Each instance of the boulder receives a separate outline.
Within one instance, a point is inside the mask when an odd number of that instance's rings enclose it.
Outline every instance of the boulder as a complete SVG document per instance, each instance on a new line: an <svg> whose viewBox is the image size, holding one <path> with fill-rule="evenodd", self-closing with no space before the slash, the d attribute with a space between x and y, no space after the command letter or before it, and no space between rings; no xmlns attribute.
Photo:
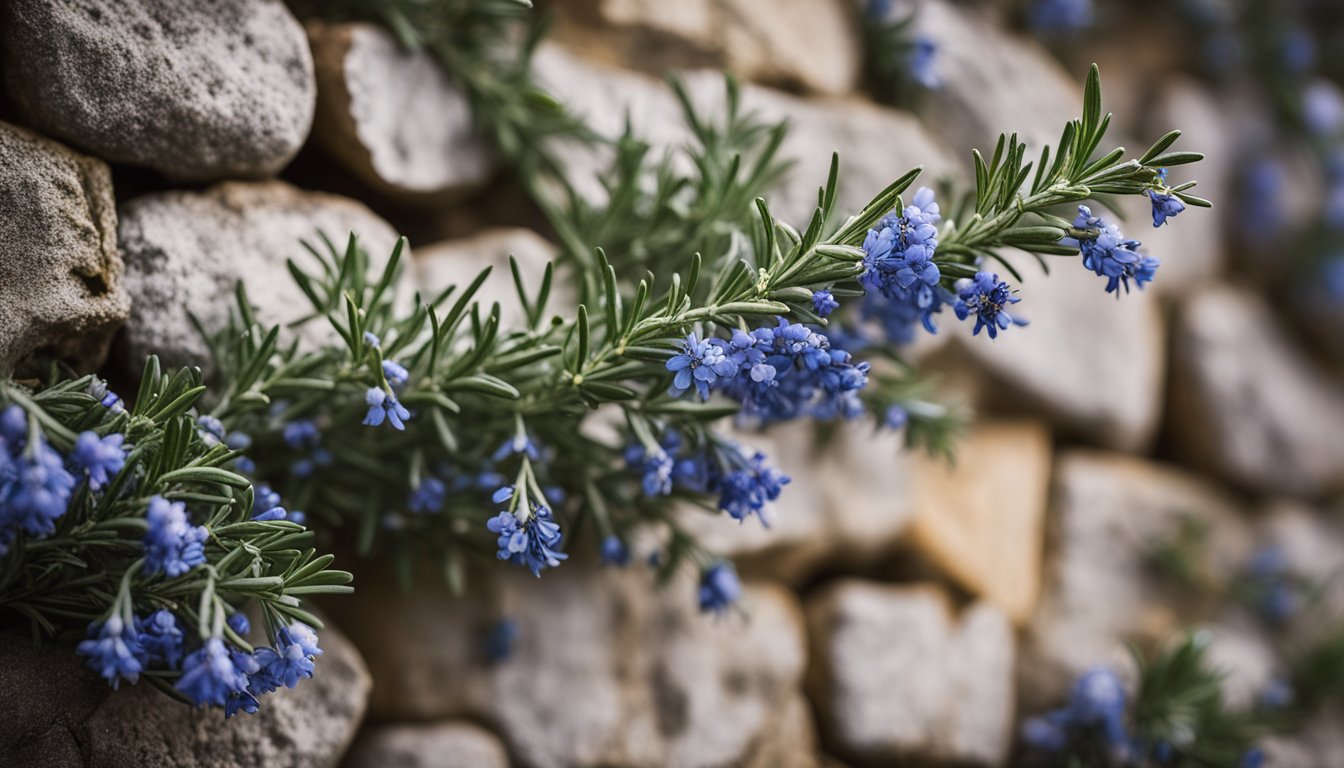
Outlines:
<svg viewBox="0 0 1344 768"><path fill-rule="evenodd" d="M0 632L0 675L8 691L28 691L34 695L6 697L0 705L0 764L11 766L41 765L56 768L129 768L150 765L178 768L230 768L241 765L284 765L305 768L335 767L353 738L366 706L371 680L356 650L340 632L329 626L320 632L324 654L318 659L314 677L293 689L282 689L266 697L257 715L242 715L226 721L219 710L196 710L154 689L146 682L112 691L98 675L85 667L69 646L35 648L26 633Z"/></svg>
<svg viewBox="0 0 1344 768"><path fill-rule="evenodd" d="M845 580L829 586L808 600L806 611L813 652L807 675L808 691L821 719L823 742L829 751L863 765L925 764L1000 765L1006 760L1012 741L1014 703L1013 676L1015 645L1011 624L998 609L982 601L955 617L948 597L933 585L900 586Z"/></svg>
<svg viewBox="0 0 1344 768"><path fill-rule="evenodd" d="M448 721L430 724L409 724L374 726L362 731L342 764L343 768L384 768L389 765L404 768L509 768L509 761L502 742L491 732L465 721Z"/></svg>
<svg viewBox="0 0 1344 768"><path fill-rule="evenodd" d="M860 75L862 51L857 19L850 0L782 0L765 4L748 0L686 0L672 4L649 0L581 0L560 5L556 37L592 57L656 73L670 69L692 67L726 68L747 79L826 94L845 94L855 89ZM800 50L808 50L808 56L798 56Z"/></svg>
<svg viewBox="0 0 1344 768"><path fill-rule="evenodd" d="M130 299L122 283L122 261L116 246L116 212L108 166L21 128L0 121L0 201L0 377L8 376L16 364L37 351L55 353L83 371L95 369L105 357L111 337L130 312Z"/></svg>
<svg viewBox="0 0 1344 768"><path fill-rule="evenodd" d="M1169 431L1182 458L1239 486L1268 493L1315 497L1344 487L1344 389L1339 381L1320 370L1285 331L1262 300L1240 289L1216 285L1189 298L1180 312L1173 340Z"/></svg>
<svg viewBox="0 0 1344 768"><path fill-rule="evenodd" d="M497 301L501 308L501 329L520 330L526 321L509 265L510 255L517 261L530 301L536 297L546 265L557 257L557 247L531 230L519 228L497 228L483 231L466 238L438 242L416 249L416 266L418 289L428 301L453 284L463 291L486 267L492 271L474 296L485 312ZM571 317L574 313L578 298L564 276L557 275L553 281L546 318L556 315Z"/></svg>
<svg viewBox="0 0 1344 768"><path fill-rule="evenodd" d="M310 314L313 306L289 274L285 261L292 259L310 274L317 273L316 258L303 247L304 240L324 252L319 235L326 234L343 254L347 236L355 232L370 258L370 270L380 274L395 244L396 235L391 226L356 201L334 195L303 191L281 182L226 182L201 191L171 191L143 196L121 206L119 241L127 264L125 282L135 301L120 353L127 366L138 371L146 355L158 354L166 365L199 365L209 370L209 349L187 319L192 313L210 333L222 330L235 310L234 288L241 279L262 323L289 323ZM328 324L321 320L298 327L299 338L307 343L340 342ZM409 295L414 263L408 250L403 252L401 288Z"/></svg>
<svg viewBox="0 0 1344 768"><path fill-rule="evenodd" d="M956 463L916 455L913 476L915 516L910 530L913 547L965 589L999 608L1013 623L1024 624L1033 613L1040 587L1045 522L1052 462L1049 429L1037 421L981 423L956 445Z"/></svg>
<svg viewBox="0 0 1344 768"><path fill-rule="evenodd" d="M1235 501L1218 488L1178 469L1135 458L1077 449L1061 455L1055 463L1049 537L1053 554L1047 561L1041 598L1024 640L1019 671L1021 701L1033 712L1059 704L1077 676L1098 663L1128 669L1129 651L1126 642L1133 640L1152 644L1165 641L1187 625L1202 621L1218 641L1221 634L1247 636L1235 623L1222 621L1191 590L1183 590L1152 564L1157 548L1175 544L1183 529L1204 531L1197 569L1214 583L1225 583L1243 568L1255 544ZM1262 672L1247 669L1253 680L1246 687L1255 688ZM1233 679L1244 670L1232 670Z"/></svg>
<svg viewBox="0 0 1344 768"><path fill-rule="evenodd" d="M464 596L452 597L426 575L413 592L400 591L389 578L379 582L375 567L362 577L359 595L330 603L330 609L354 627L356 641L369 658L375 685L371 716L377 720L430 721L463 717L485 722L503 739L516 766L715 766L761 764L759 754L811 754L812 734L806 719L799 716L799 692L806 654L799 608L788 592L768 584L748 585L743 600L744 614L715 619L695 613L692 584L681 578L660 592L643 568L599 569L574 559L538 578L504 563L472 573ZM512 621L517 633L511 651L503 660L486 654L486 637L501 620Z"/></svg>
<svg viewBox="0 0 1344 768"><path fill-rule="evenodd" d="M112 162L146 166L177 180L207 181L230 177L266 177L282 169L304 143L313 119L316 90L312 60L302 28L281 0L189 0L173 3L154 0L16 0L0 7L0 49L5 50L4 85L25 122Z"/></svg>
<svg viewBox="0 0 1344 768"><path fill-rule="evenodd" d="M422 202L438 202L455 199L483 185L494 171L494 155L487 141L476 130L468 97L460 85L452 81L434 56L427 51L407 52L384 27L366 23L327 24L311 20L306 26L312 46L318 84L317 119L313 137L329 153L364 182L384 192Z"/></svg>

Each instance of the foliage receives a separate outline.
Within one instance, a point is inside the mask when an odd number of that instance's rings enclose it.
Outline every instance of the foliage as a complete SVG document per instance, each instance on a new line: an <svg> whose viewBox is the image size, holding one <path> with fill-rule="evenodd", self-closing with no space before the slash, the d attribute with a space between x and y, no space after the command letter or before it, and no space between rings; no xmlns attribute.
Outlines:
<svg viewBox="0 0 1344 768"><path fill-rule="evenodd" d="M193 651L221 638L231 650L250 655L273 649L249 643L234 616L246 610L260 617L266 639L277 647L296 623L321 628L321 621L303 606L306 595L349 592L350 573L329 569L333 558L306 546L312 533L291 519L255 519L257 496L251 483L230 468L241 456L196 419L194 407L206 390L195 368L163 373L156 358L149 358L134 405L129 411L95 377L62 378L54 374L44 386L2 385L0 397L0 529L8 551L0 551L0 614L27 617L35 638L64 639L89 627L92 639L79 650L114 685L140 677L188 702L227 704L198 697L190 685L174 688L192 668ZM266 691L237 691L229 707L243 706L240 698ZM123 643L97 646L96 639L111 636Z"/></svg>

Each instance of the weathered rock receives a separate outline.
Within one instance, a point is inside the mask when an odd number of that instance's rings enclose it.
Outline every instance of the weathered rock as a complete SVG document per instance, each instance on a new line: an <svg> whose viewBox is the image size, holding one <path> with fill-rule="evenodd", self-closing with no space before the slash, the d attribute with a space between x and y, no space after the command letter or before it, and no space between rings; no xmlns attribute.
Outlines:
<svg viewBox="0 0 1344 768"><path fill-rule="evenodd" d="M403 768L509 768L508 757L501 741L493 734L483 728L467 722L450 721L423 725L391 725L371 727L362 731L343 763L343 768L384 768L388 766Z"/></svg>
<svg viewBox="0 0 1344 768"><path fill-rule="evenodd" d="M1206 159L1192 166L1180 166L1170 169L1169 183L1175 185L1190 180L1198 180L1198 187L1192 192L1220 204L1234 198L1233 180L1235 149L1234 124L1215 97L1195 82L1181 79L1166 82L1148 114L1144 136L1155 138L1175 128L1183 132L1177 146L1196 149L1204 154ZM1215 210L1189 208L1177 218L1156 229L1150 225L1150 205L1146 199L1138 202L1126 227L1127 234L1142 241L1147 251L1161 259L1162 265L1151 287L1162 296L1175 296L1207 282L1222 269L1227 247L1223 217Z"/></svg>
<svg viewBox="0 0 1344 768"><path fill-rule="evenodd" d="M1232 483L1257 490L1312 497L1344 486L1344 387L1316 367L1287 334L1261 299L1237 289L1215 286L1190 298L1180 312L1172 348L1172 404L1169 409L1171 434L1182 456L1197 466L1219 474Z"/></svg>
<svg viewBox="0 0 1344 768"><path fill-rule="evenodd" d="M1324 708L1314 716L1298 732L1285 736L1272 736L1263 740L1261 746L1265 754L1265 764L1277 768L1344 768L1344 730L1338 726L1344 717L1344 709L1336 704Z"/></svg>
<svg viewBox="0 0 1344 768"><path fill-rule="evenodd" d="M1051 466L1050 431L1036 421L980 424L958 444L956 464L920 456L913 472L916 512L911 531L912 544L964 588L1000 608L1014 623L1025 623L1032 615L1040 588L1042 555Z"/></svg>
<svg viewBox="0 0 1344 768"><path fill-rule="evenodd" d="M724 67L752 80L830 94L846 94L856 87L860 73L861 54L856 17L850 0L786 0L765 4L748 0L684 0L675 4L650 0L583 0L559 5L560 19L556 36L588 54L627 66L654 72L687 67ZM806 49L808 56L797 55Z"/></svg>
<svg viewBox="0 0 1344 768"><path fill-rule="evenodd" d="M914 166L925 167L924 184L959 171L955 157L938 138L907 113L849 100L804 100L766 88L747 85L741 87L741 107L767 121L789 120L790 129L778 156L795 164L785 178L767 197L777 218L804 228L816 206L818 188L826 182L832 152L841 151L841 173L837 199L837 219L856 213L875 195ZM556 46L543 46L536 56L536 69L550 91L602 135L618 136L624 128L627 113L638 136L654 146L654 156L690 141L679 103L663 80L587 63ZM683 82L694 103L708 116L723 115L725 90L720 72L683 72ZM604 164L576 150L564 153L570 179L583 193L596 196L602 192L595 175L605 170Z"/></svg>
<svg viewBox="0 0 1344 768"><path fill-rule="evenodd" d="M312 45L318 85L318 96L314 138L339 161L367 183L383 191L407 197L436 201L458 197L486 183L494 168L493 153L488 143L476 131L467 94L449 78L437 60L427 51L407 52L385 28L368 23L326 24L311 20L306 26Z"/></svg>
<svg viewBox="0 0 1344 768"><path fill-rule="evenodd" d="M285 166L304 142L312 122L316 92L312 60L302 28L280 0L190 0L170 3L159 0L14 0L0 9L0 32L3 36L5 86L25 120L42 130L114 162L147 166L175 179L198 180L272 175Z"/></svg>
<svg viewBox="0 0 1344 768"><path fill-rule="evenodd" d="M266 697L259 714L226 720L218 710L197 710L184 705L143 683L114 692L67 647L35 648L26 633L0 632L0 675L7 691L28 691L31 695L5 697L0 706L0 765L96 768L128 768L150 765L180 768L228 768L239 765L283 765L309 768L335 766L352 739L365 709L371 680L355 648L330 625L320 633L324 654L318 659L314 677L293 689L282 689Z"/></svg>
<svg viewBox="0 0 1344 768"><path fill-rule="evenodd" d="M456 599L427 581L411 594L364 576L359 594L329 606L351 626L370 663L375 685L372 714L375 719L420 720L467 717L490 723L508 746L512 759L520 766L714 766L750 764L763 749L807 752L812 736L804 721L794 728L780 723L798 723L797 698L805 660L801 621L794 599L776 586L748 586L744 600L747 616L717 621L695 614L690 584L679 582L659 593L642 569L598 570L571 560L538 580L523 570L499 566L472 575L470 593ZM491 625L506 616L517 622L518 634L510 659L491 663L484 657L484 638ZM766 744L765 734L782 734L786 741Z"/></svg>
<svg viewBox="0 0 1344 768"><path fill-rule="evenodd" d="M116 212L108 166L25 130L0 121L0 238L0 377L8 374L16 363L38 350L52 351L84 370L97 367L105 356L110 337L128 315L131 301L121 282L122 262L116 247Z"/></svg>
<svg viewBox="0 0 1344 768"><path fill-rule="evenodd" d="M518 228L484 230L470 237L431 244L417 249L416 265L419 291L428 300L452 285L465 290L483 269L489 268L491 272L474 297L486 312L495 301L501 306L501 328L521 329L526 321L509 266L509 256L516 259L531 301L535 299L546 264L557 256L557 247L530 230ZM553 283L546 317L559 313L572 313L576 300L573 290L564 279L557 277Z"/></svg>
<svg viewBox="0 0 1344 768"><path fill-rule="evenodd" d="M201 365L208 369L208 348L187 319L192 312L211 333L225 327L234 308L234 287L242 279L261 323L287 323L308 315L313 307L287 271L286 260L292 259L310 274L317 274L316 258L301 245L306 240L322 251L319 233L325 233L342 252L349 233L354 232L370 256L371 270L381 273L397 239L392 227L358 202L334 195L302 191L282 182L227 182L200 192L174 191L143 196L121 206L119 236L126 264L125 284L135 300L120 354L131 369L138 369L147 354L158 354L166 365ZM319 320L296 328L299 338L310 343L338 339L328 324ZM414 265L406 249L401 286L411 285Z"/></svg>
<svg viewBox="0 0 1344 768"><path fill-rule="evenodd" d="M1293 501L1278 500L1268 504L1257 513L1254 530L1258 550L1276 551L1282 555L1289 574L1307 584L1311 599L1291 622L1284 633L1291 649L1303 648L1326 638L1340 628L1340 618L1344 615L1344 534L1336 515L1326 511L1319 511Z"/></svg>
<svg viewBox="0 0 1344 768"><path fill-rule="evenodd" d="M997 766L1005 760L1011 744L1014 704L1013 682L1014 640L1010 623L996 608L981 602L955 618L947 596L935 586L892 586L849 580L835 584L807 602L807 617L813 652L807 676L808 691L821 717L823 740L828 750L864 764L891 765L905 761Z"/></svg>
<svg viewBox="0 0 1344 768"><path fill-rule="evenodd" d="M973 324L944 320L945 333L956 341L950 355L963 356L993 382L982 390L989 406L1016 413L1026 412L1047 418L1058 432L1104 446L1130 452L1150 445L1159 425L1165 361L1162 318L1156 295L1136 291L1117 299L1104 291L1105 283L1075 259L1055 257L1048 276L1028 254L1009 255L1023 276L1015 317L1028 319L1030 326L1006 330L997 340L971 335Z"/></svg>
<svg viewBox="0 0 1344 768"><path fill-rule="evenodd" d="M1026 154L1034 160L1043 144L1057 144L1066 121L1081 114L1082 89L1051 54L1033 39L1011 33L966 6L945 0L921 1L913 26L938 43L937 69L943 86L929 93L920 114L954 147L976 147L987 154L992 150L999 134L1016 132L1021 139L1037 149Z"/></svg>
<svg viewBox="0 0 1344 768"><path fill-rule="evenodd" d="M1209 577L1223 583L1242 569L1254 543L1234 501L1212 485L1170 467L1124 456L1088 451L1074 451L1060 456L1055 465L1050 537L1053 553L1047 563L1043 590L1036 614L1024 640L1019 671L1021 700L1033 712L1057 704L1078 674L1097 664L1109 664L1125 669L1128 659L1127 640L1162 641L1199 617L1196 605L1149 561L1156 547L1173 544L1184 526L1198 525L1206 532L1203 559ZM1219 623L1211 620L1208 626L1218 640ZM1225 634L1237 633L1237 627L1227 627Z"/></svg>

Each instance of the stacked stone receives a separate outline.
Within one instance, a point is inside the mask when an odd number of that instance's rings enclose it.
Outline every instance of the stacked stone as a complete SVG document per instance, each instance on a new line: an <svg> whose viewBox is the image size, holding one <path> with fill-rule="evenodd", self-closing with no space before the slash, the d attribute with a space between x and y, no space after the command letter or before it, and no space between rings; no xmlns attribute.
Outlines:
<svg viewBox="0 0 1344 768"><path fill-rule="evenodd" d="M352 644L328 629L315 683L283 694L264 714L223 724L140 688L111 694L72 658L34 650L25 638L0 634L5 690L43 691L0 703L0 765L59 765L564 766L819 766L835 758L856 765L1005 765L1019 714L1055 704L1078 673L1097 663L1126 664L1125 641L1162 639L1180 627L1186 605L1145 567L1148 549L1193 517L1207 524L1214 568L1232 574L1262 542L1276 543L1307 576L1325 576L1344 563L1344 538L1327 513L1344 480L1344 388L1280 323L1264 299L1230 282L1223 262L1231 247L1214 213L1196 212L1145 240L1165 260L1159 290L1106 302L1092 276L1061 263L1046 280L1024 259L1027 329L991 344L950 327L915 352L981 412L953 467L902 451L900 437L846 425L821 444L800 426L752 436L793 478L770 531L688 516L686 524L746 575L745 615L716 621L695 616L683 589L656 590L639 567L617 572L575 559L539 581L495 568L473 574L467 597L425 588L403 594L371 564L359 569L356 595L327 604ZM534 275L556 251L535 231L463 214L488 209L497 160L476 130L465 94L427 53L405 53L386 30L366 24L301 24L280 0L10 0L0 6L0 73L6 93L0 131L0 374L36 355L54 355L85 371L110 363L133 372L150 352L176 365L209 359L186 314L215 331L227 321L229 292L241 279L267 322L287 322L305 314L285 263L312 258L299 243L357 232L376 261L390 252L399 227L459 235L421 246L400 290L430 294L494 265L480 297L512 307L507 256ZM858 31L849 1L585 0L557 5L556 41L538 52L536 71L558 98L609 136L630 121L659 150L687 140L677 101L651 69L680 68L692 99L709 108L722 94L721 66L742 74L744 107L792 124L781 154L796 166L769 198L781 219L806 220L834 149L842 154L841 210L852 209L916 163L932 178L965 179L964 147L990 148L996 131L1009 128L1039 147L1077 110L1080 87L1048 53L987 15L946 0L922 2L918 27L940 43L942 86L917 114L874 105L858 95ZM1139 114L1121 133L1178 125L1210 157L1197 172L1215 202L1229 198L1233 120L1200 84L1171 78L1140 96L1137 76L1107 93ZM1246 700L1281 670L1264 633L1234 615L1210 622L1231 698ZM1322 765L1336 742L1327 719L1302 738L1272 745L1288 764ZM507 661L483 656L483 637L504 618L516 621L517 640ZM563 155L577 188L598 195L593 156Z"/></svg>

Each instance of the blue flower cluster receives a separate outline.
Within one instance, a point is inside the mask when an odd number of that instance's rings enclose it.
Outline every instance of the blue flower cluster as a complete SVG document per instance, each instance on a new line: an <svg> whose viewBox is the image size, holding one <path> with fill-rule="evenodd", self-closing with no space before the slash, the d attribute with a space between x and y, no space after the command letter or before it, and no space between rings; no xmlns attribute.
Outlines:
<svg viewBox="0 0 1344 768"><path fill-rule="evenodd" d="M310 477L318 466L330 466L335 459L331 453L323 447L321 431L316 422L309 420L295 420L285 425L282 432L282 437L287 447L303 455L292 463L290 471L296 477Z"/></svg>
<svg viewBox="0 0 1344 768"><path fill-rule="evenodd" d="M1097 667L1087 671L1075 682L1066 706L1041 716L1029 718L1022 724L1021 737L1027 747L1038 752L1058 754L1071 745L1096 744L1117 764L1125 764L1134 752L1134 744L1125 722L1127 697L1120 680L1110 668Z"/></svg>
<svg viewBox="0 0 1344 768"><path fill-rule="evenodd" d="M208 531L202 526L192 526L188 520L185 503L180 501L171 502L156 494L150 499L146 517L148 528L144 537L145 556L143 568L145 573L151 575L162 573L171 578L179 577L206 561L204 546L209 537Z"/></svg>
<svg viewBox="0 0 1344 768"><path fill-rule="evenodd" d="M90 491L104 491L125 464L124 436L120 434L100 435L91 431L80 433L69 455L64 456L50 444L20 406L10 405L0 411L0 555L4 555L19 532L38 539L51 536L55 531L56 521L65 514L72 496L81 482L87 482Z"/></svg>
<svg viewBox="0 0 1344 768"><path fill-rule="evenodd" d="M1000 281L997 274L978 272L973 279L968 278L958 281L958 298L954 306L954 312L958 318L964 320L973 315L977 319L972 335L978 335L982 329L986 329L990 338L994 340L1000 330L1005 330L1013 325L1025 325L1027 321L1010 316L1006 306L1019 302L1019 298L1006 282Z"/></svg>
<svg viewBox="0 0 1344 768"><path fill-rule="evenodd" d="M555 522L551 509L545 505L532 503L530 513L522 517L509 510L502 511L487 522L487 528L497 535L498 557L529 568L538 578L542 569L556 567L569 556L559 549L564 541L559 525ZM512 498L514 490L513 486L506 486L496 491L492 499L497 504L502 504Z"/></svg>
<svg viewBox="0 0 1344 768"><path fill-rule="evenodd" d="M718 507L735 519L743 522L754 513L768 526L767 509L769 502L776 500L790 478L767 464L767 457L759 451L747 456L736 444L721 442L710 448L698 448L687 445L677 430L667 430L660 439L660 445L651 450L635 443L626 449L625 460L630 468L641 475L641 485L646 496L668 495L676 488L698 494L719 495Z"/></svg>
<svg viewBox="0 0 1344 768"><path fill-rule="evenodd" d="M1175 217L1186 209L1182 201L1165 187L1169 171L1163 167L1159 172L1160 184L1147 192L1151 202L1153 222L1155 228L1162 226L1167 220Z"/></svg>
<svg viewBox="0 0 1344 768"><path fill-rule="evenodd" d="M867 384L868 363L853 363L851 353L833 346L827 337L801 324L789 323L780 317L775 327L761 327L749 333L734 329L731 340L715 338L701 339L693 332L682 343L682 352L668 359L666 367L675 374L670 393L680 396L693 388L703 400L713 389L741 403L745 414L766 423L808 417L821 419L852 418L864 412L858 394Z"/></svg>
<svg viewBox="0 0 1344 768"><path fill-rule="evenodd" d="M721 614L737 603L742 594L742 587L739 579L731 564L722 561L714 563L702 571L698 591L699 608L703 612Z"/></svg>
<svg viewBox="0 0 1344 768"><path fill-rule="evenodd" d="M930 188L919 188L909 205L881 220L875 228L869 230L863 244L865 269L858 279L870 296L876 294L886 301L874 300L865 313L878 316L888 328L888 337L898 341L910 336L916 321L921 322L930 333L937 332L931 318L951 299L946 290L940 287L941 272L933 260L938 244L938 224L941 219L939 206Z"/></svg>
<svg viewBox="0 0 1344 768"><path fill-rule="evenodd" d="M189 653L181 622L171 611L161 609L143 617L132 616L129 622L115 611L105 620L89 626L90 639L80 642L76 652L115 689L123 679L134 684L143 670L181 671L175 688L196 704L223 707L228 718L240 710L253 714L258 710L257 697L284 687L294 688L299 680L313 676L315 657L322 654L315 631L303 623L294 623L277 631L273 647L259 647L249 654L220 637L207 637L201 645ZM229 617L228 625L241 636L250 630L246 617L237 612Z"/></svg>
<svg viewBox="0 0 1344 768"><path fill-rule="evenodd" d="M1078 247L1082 256L1083 265L1099 276L1107 278L1106 292L1117 292L1122 286L1128 293L1131 279L1140 290L1147 283L1152 281L1160 262L1157 258L1140 254L1137 250L1141 243L1135 240L1125 238L1116 225L1107 223L1098 216L1094 216L1088 206L1079 206L1079 212L1073 223L1074 229L1096 231L1095 235L1078 238L1063 238L1060 243Z"/></svg>
<svg viewBox="0 0 1344 768"><path fill-rule="evenodd" d="M935 90L941 87L942 82L937 72L936 65L937 44L930 38L924 35L917 35L913 40L910 47L905 56L906 73L910 80L928 90Z"/></svg>

